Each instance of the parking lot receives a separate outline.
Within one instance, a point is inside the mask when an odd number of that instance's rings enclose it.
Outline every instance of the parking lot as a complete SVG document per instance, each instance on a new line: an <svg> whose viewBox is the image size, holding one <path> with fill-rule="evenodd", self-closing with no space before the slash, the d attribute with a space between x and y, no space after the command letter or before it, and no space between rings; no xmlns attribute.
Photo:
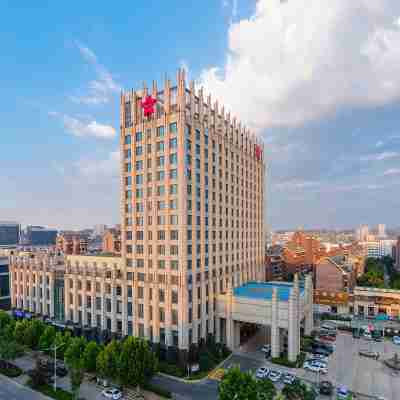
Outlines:
<svg viewBox="0 0 400 400"><path fill-rule="evenodd" d="M395 375L383 362L383 359L392 357L396 351L400 353L400 346L396 346L392 341L388 339L382 342L368 341L362 338L358 339L354 339L351 334L339 332L335 342L335 350L329 358L327 375L321 375L320 380L329 380L336 386L345 385L354 392L377 397L381 396L386 400L398 400L400 391L400 376ZM250 371L254 374L259 367L264 366L284 372L289 372L293 373L301 379L310 382L317 382L318 378L317 374L303 369L292 369L273 364L264 358L263 354L259 351L244 351L238 352L222 367L226 368L234 364L239 365L243 371ZM380 354L379 360L363 357L359 355L359 350L375 351ZM284 386L281 382L277 384L278 389ZM358 395L358 399L365 398Z"/></svg>

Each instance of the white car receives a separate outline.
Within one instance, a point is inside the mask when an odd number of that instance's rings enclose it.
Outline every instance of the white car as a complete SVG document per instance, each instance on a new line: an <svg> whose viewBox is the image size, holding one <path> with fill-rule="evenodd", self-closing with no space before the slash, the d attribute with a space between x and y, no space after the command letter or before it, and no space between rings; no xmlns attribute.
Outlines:
<svg viewBox="0 0 400 400"><path fill-rule="evenodd" d="M122 393L119 389L113 388L107 388L102 391L102 396L108 399L117 400L123 399L122 398Z"/></svg>
<svg viewBox="0 0 400 400"><path fill-rule="evenodd" d="M400 336L393 336L393 337L392 339L394 344L399 345L400 345Z"/></svg>
<svg viewBox="0 0 400 400"><path fill-rule="evenodd" d="M268 377L272 382L278 382L280 380L282 376L282 372L278 370L271 370Z"/></svg>
<svg viewBox="0 0 400 400"><path fill-rule="evenodd" d="M256 378L263 379L263 378L267 378L270 371L267 367L261 367L257 370L256 374Z"/></svg>
<svg viewBox="0 0 400 400"><path fill-rule="evenodd" d="M293 384L295 382L296 378L295 376L289 373L285 373L287 374L284 374L283 381L286 384Z"/></svg>
<svg viewBox="0 0 400 400"><path fill-rule="evenodd" d="M328 362L328 357L321 354L314 354L311 359L314 360L319 360L326 363Z"/></svg>
<svg viewBox="0 0 400 400"><path fill-rule="evenodd" d="M309 370L309 371L318 373L327 374L327 368L320 365L315 365L314 363L310 363L306 362L303 366L303 368Z"/></svg>

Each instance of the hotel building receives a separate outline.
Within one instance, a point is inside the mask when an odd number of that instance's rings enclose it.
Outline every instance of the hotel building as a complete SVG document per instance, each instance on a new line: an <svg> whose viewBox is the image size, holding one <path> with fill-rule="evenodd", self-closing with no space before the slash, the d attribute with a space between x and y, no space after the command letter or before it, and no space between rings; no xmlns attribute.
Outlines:
<svg viewBox="0 0 400 400"><path fill-rule="evenodd" d="M185 351L191 343L196 343L213 333L217 340L226 341L220 335L220 321L216 312L216 300L218 295L252 280L264 280L264 189L265 169L262 144L216 102L207 97L191 83L187 88L184 71L178 71L176 86L167 79L161 88L154 81L152 87L123 92L121 96L120 130L121 170L121 210L122 272L126 277L130 272L133 279L123 281L122 298L125 304L127 285L133 285L134 304L132 321L134 335L145 337L165 347L173 346ZM122 320L123 333L127 333L127 319Z"/></svg>

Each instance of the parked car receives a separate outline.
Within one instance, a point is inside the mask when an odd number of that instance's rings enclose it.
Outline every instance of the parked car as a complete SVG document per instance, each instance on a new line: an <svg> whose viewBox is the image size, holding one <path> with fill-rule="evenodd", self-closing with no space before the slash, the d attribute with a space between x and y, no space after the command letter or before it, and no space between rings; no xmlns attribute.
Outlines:
<svg viewBox="0 0 400 400"><path fill-rule="evenodd" d="M359 331L355 330L354 330L353 333L353 338L358 339L362 336L360 334Z"/></svg>
<svg viewBox="0 0 400 400"><path fill-rule="evenodd" d="M327 366L327 361L322 359L315 359L311 358L313 359L309 359L305 362L307 362L314 365L318 365L322 366L326 368Z"/></svg>
<svg viewBox="0 0 400 400"><path fill-rule="evenodd" d="M261 367L257 370L256 374L256 378L263 379L268 377L270 371L269 368L265 367Z"/></svg>
<svg viewBox="0 0 400 400"><path fill-rule="evenodd" d="M336 324L325 322L321 327L322 330L332 330L336 331L337 330L336 325Z"/></svg>
<svg viewBox="0 0 400 400"><path fill-rule="evenodd" d="M277 382L281 379L282 375L282 372L278 370L271 370L268 376L269 379L273 382Z"/></svg>
<svg viewBox="0 0 400 400"><path fill-rule="evenodd" d="M393 337L392 339L394 344L399 345L400 345L400 337L398 336L393 336Z"/></svg>
<svg viewBox="0 0 400 400"><path fill-rule="evenodd" d="M316 348L313 348L312 352L314 355L318 355L328 357L331 353L327 350L323 348L319 347L314 347Z"/></svg>
<svg viewBox="0 0 400 400"><path fill-rule="evenodd" d="M362 356L376 359L377 361L379 357L379 353L374 351L364 350L361 349L359 352L359 355Z"/></svg>
<svg viewBox="0 0 400 400"><path fill-rule="evenodd" d="M329 395L331 395L333 391L333 384L329 381L321 381L319 386L319 390L320 394Z"/></svg>
<svg viewBox="0 0 400 400"><path fill-rule="evenodd" d="M373 340L376 342L383 342L384 340L384 338L380 335L378 336L374 336Z"/></svg>
<svg viewBox="0 0 400 400"><path fill-rule="evenodd" d="M363 334L363 338L367 340L372 340L372 336L370 332L366 332Z"/></svg>
<svg viewBox="0 0 400 400"><path fill-rule="evenodd" d="M321 335L320 334L319 339L325 341L333 342L337 339L333 336L325 335Z"/></svg>
<svg viewBox="0 0 400 400"><path fill-rule="evenodd" d="M328 362L328 357L321 354L314 354L312 357L312 359L320 360L324 362Z"/></svg>
<svg viewBox="0 0 400 400"><path fill-rule="evenodd" d="M113 388L107 388L102 391L102 396L108 399L117 400L122 399L122 393L119 389Z"/></svg>
<svg viewBox="0 0 400 400"><path fill-rule="evenodd" d="M109 387L109 383L107 379L97 377L96 380L97 384L101 386L106 388Z"/></svg>
<svg viewBox="0 0 400 400"><path fill-rule="evenodd" d="M266 357L270 357L271 353L271 345L267 344L262 346L261 350L265 355Z"/></svg>
<svg viewBox="0 0 400 400"><path fill-rule="evenodd" d="M347 387L342 385L343 386L338 387L336 395L338 400L348 400L352 398L351 394Z"/></svg>
<svg viewBox="0 0 400 400"><path fill-rule="evenodd" d="M320 373L325 374L328 372L326 367L324 367L320 365L316 365L315 363L305 362L303 366L303 368L312 372Z"/></svg>
<svg viewBox="0 0 400 400"><path fill-rule="evenodd" d="M319 335L322 336L320 335L326 336L335 337L337 336L337 332L334 330L329 330L323 329L319 331Z"/></svg>
<svg viewBox="0 0 400 400"><path fill-rule="evenodd" d="M283 382L286 384L293 384L296 380L296 376L292 375L294 374L287 373L285 374L284 374L283 378Z"/></svg>

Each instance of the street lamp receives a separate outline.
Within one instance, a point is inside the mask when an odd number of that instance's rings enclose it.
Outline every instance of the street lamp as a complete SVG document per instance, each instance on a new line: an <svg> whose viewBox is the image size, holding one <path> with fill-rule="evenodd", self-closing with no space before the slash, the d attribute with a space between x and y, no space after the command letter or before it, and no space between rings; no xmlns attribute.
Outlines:
<svg viewBox="0 0 400 400"><path fill-rule="evenodd" d="M57 363L56 365L57 360L56 356L57 352L57 348L58 349L65 345L67 343L62 343L57 346L52 347L45 349L43 349L43 351L50 350L50 351L54 351L54 390L56 393L57 387L56 382L57 378L56 369Z"/></svg>

